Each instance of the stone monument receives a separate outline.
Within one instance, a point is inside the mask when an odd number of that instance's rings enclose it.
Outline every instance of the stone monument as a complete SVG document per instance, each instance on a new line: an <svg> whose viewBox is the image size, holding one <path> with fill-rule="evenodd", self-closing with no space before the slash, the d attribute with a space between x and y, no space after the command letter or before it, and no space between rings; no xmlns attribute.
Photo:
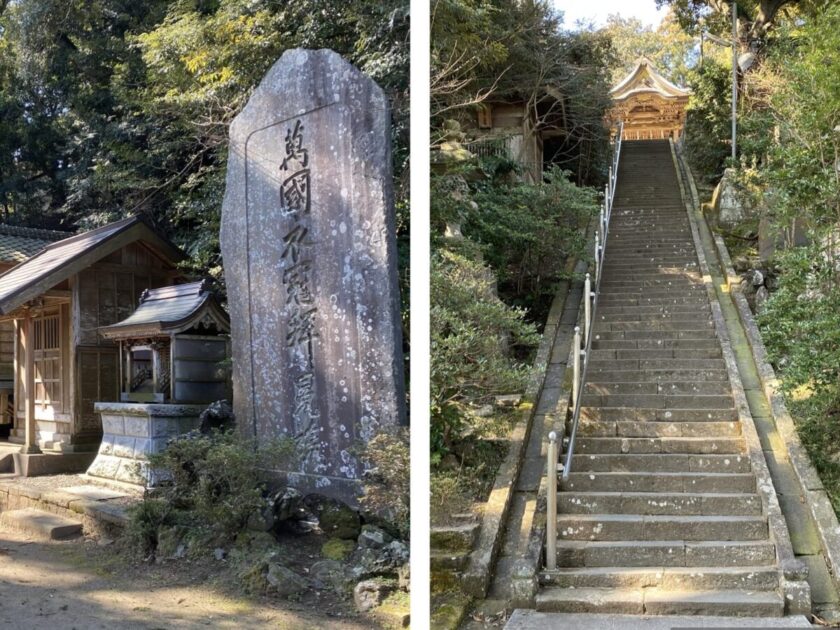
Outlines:
<svg viewBox="0 0 840 630"><path fill-rule="evenodd" d="M405 423L404 393L389 115L386 96L376 84L331 50L289 50L275 63L231 126L229 159L222 220L221 239L232 327L234 411L240 429L259 440L285 436L295 441L295 469L273 471L278 477L304 492L316 492L353 503L359 493L363 468L358 451L380 431Z"/></svg>

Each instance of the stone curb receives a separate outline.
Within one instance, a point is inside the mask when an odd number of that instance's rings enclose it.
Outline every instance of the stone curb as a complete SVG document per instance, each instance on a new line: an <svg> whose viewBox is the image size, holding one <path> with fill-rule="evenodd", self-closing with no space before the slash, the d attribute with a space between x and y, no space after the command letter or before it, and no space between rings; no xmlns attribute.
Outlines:
<svg viewBox="0 0 840 630"><path fill-rule="evenodd" d="M703 280L711 305L716 332L721 344L743 433L747 443L754 473L776 551L779 567L782 573L780 587L785 600L785 610L786 614L809 613L811 607L810 588L805 580L807 569L795 556L786 522L784 518L748 404L721 308L712 281L710 271L702 246L698 227L694 211L698 209L695 204L694 191L687 192L684 179L688 179L681 169L681 163L671 139L671 150L680 190L689 220L693 239Z"/></svg>
<svg viewBox="0 0 840 630"><path fill-rule="evenodd" d="M523 403L529 407L521 412L520 418L511 434L508 454L498 470L490 496L486 503L476 543L468 559L467 567L462 575L461 589L467 595L477 598L485 598L492 579L492 570L499 552L512 499L523 461L537 407L537 402L543 389L545 372L549 363L570 283L564 282L553 300L534 362L534 367L524 394Z"/></svg>
<svg viewBox="0 0 840 630"><path fill-rule="evenodd" d="M97 501L84 498L74 494L53 490L40 490L29 487L21 487L11 482L0 481L0 511L5 511L26 508L36 508L62 516L75 519L81 518L84 532L111 535L119 534L129 521L125 507L111 505L106 501Z"/></svg>
<svg viewBox="0 0 840 630"><path fill-rule="evenodd" d="M512 596L509 603L509 608L533 608L539 587L539 580L538 576L542 563L546 532L547 509L547 481L545 473L541 478L533 506L533 510L525 553L518 559L512 575L513 581L511 588ZM565 434L565 423L568 413L571 391L572 370L570 366L572 350L570 346L557 404L550 414L546 415L546 422L543 428L545 438L552 429L558 436L558 444L562 445ZM572 290L574 283L567 286L567 291L558 314L558 323L565 306L565 302ZM578 317L576 323L580 323L583 307L581 302L578 309ZM552 351L556 341L556 330L551 345Z"/></svg>
<svg viewBox="0 0 840 630"><path fill-rule="evenodd" d="M769 403L774 421L788 453L788 457L803 493L807 498L808 506L820 536L823 555L828 562L834 584L840 591L840 523L815 469L802 445L793 420L786 407L783 396L779 390L779 381L767 358L767 353L755 320L740 286L740 278L734 271L729 253L723 240L719 235L713 234L719 261L725 271L728 286L749 342L753 359L756 365L763 391Z"/></svg>

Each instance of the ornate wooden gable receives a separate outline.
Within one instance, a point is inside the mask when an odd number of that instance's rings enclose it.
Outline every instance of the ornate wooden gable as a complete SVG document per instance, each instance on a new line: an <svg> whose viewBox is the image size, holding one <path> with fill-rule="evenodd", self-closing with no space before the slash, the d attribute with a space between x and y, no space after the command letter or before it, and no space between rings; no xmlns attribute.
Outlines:
<svg viewBox="0 0 840 630"><path fill-rule="evenodd" d="M659 74L648 58L641 58L632 71L610 91L614 103L608 117L610 126L615 130L620 122L624 122L624 139L637 140L680 138L685 124L685 110L691 92L672 83Z"/></svg>

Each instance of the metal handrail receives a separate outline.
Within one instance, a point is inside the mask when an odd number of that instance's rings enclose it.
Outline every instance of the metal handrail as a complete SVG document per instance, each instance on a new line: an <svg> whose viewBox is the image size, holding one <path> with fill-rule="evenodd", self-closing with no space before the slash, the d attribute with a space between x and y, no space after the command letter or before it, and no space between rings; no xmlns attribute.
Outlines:
<svg viewBox="0 0 840 630"><path fill-rule="evenodd" d="M595 234L595 257L594 262L595 288L592 292L592 278L587 272L584 283L584 349L581 351L581 333L579 325L575 327L572 350L573 375L572 386L572 418L566 456L562 469L562 478L564 482L568 480L573 460L575 443L581 408L581 391L586 381L593 336L592 331L600 290L601 277L616 185L623 133L623 121L619 127L612 164L609 169L609 178L605 188L605 199L599 214L599 224ZM546 568L552 570L556 568L557 497L557 466L560 454L557 441L557 434L553 431L549 433L549 442L547 450L547 481ZM581 370L581 358L583 358L583 365Z"/></svg>

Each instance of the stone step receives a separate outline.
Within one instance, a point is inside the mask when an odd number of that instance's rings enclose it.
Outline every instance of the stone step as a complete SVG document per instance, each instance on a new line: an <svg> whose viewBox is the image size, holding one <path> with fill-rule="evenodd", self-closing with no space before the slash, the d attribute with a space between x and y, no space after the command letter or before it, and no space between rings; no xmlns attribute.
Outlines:
<svg viewBox="0 0 840 630"><path fill-rule="evenodd" d="M710 304L707 299L684 302L675 302L667 300L657 300L658 303L644 299L639 300L620 300L603 293L599 298L598 305L598 315L609 313L620 313L647 314L651 317L657 317L669 313L702 313L707 320L711 320L711 311ZM635 304L617 304L614 302L626 302L635 301Z"/></svg>
<svg viewBox="0 0 840 630"><path fill-rule="evenodd" d="M751 471L751 462L747 455L729 455L660 454L591 454L583 456L574 456L571 469L575 472L680 472L699 473L703 472L724 473L746 473Z"/></svg>
<svg viewBox="0 0 840 630"><path fill-rule="evenodd" d="M431 528L430 535L430 544L432 549L451 552L463 551L470 552L478 534L480 524L477 522L467 522L469 523L447 526L435 526Z"/></svg>
<svg viewBox="0 0 840 630"><path fill-rule="evenodd" d="M601 331L594 334L594 340L659 340L688 339L717 339L715 331L710 328L699 328L694 330L685 330L679 331L675 330L629 331Z"/></svg>
<svg viewBox="0 0 840 630"><path fill-rule="evenodd" d="M591 421L584 419L578 425L578 435L582 437L627 437L631 438L650 437L736 437L741 435L741 426L739 422L699 422L695 421L682 423L662 421Z"/></svg>
<svg viewBox="0 0 840 630"><path fill-rule="evenodd" d="M699 359L681 358L679 359L653 360L640 359L608 360L600 361L592 358L589 363L589 374L597 374L601 372L622 372L633 371L640 374L655 373L666 371L683 371L712 370L717 371L726 370L724 359Z"/></svg>
<svg viewBox="0 0 840 630"><path fill-rule="evenodd" d="M670 348L679 349L705 349L718 348L721 344L716 338L702 339L606 339L595 338L592 343L592 349L598 350L605 349L625 350L634 349L666 349Z"/></svg>
<svg viewBox="0 0 840 630"><path fill-rule="evenodd" d="M689 380L678 380L672 375L672 381L637 381L605 382L600 374L592 374L585 386L585 393L604 395L631 394L698 395L725 395L732 392L728 381L717 381L705 382ZM637 377L642 377L645 373L639 373Z"/></svg>
<svg viewBox="0 0 840 630"><path fill-rule="evenodd" d="M626 422L630 421L641 422L717 422L737 421L739 417L737 412L734 408L718 409L674 409L652 408L604 408L583 406L581 410L581 420L592 421L617 422Z"/></svg>
<svg viewBox="0 0 840 630"><path fill-rule="evenodd" d="M541 584L563 588L647 588L654 587L669 590L730 590L775 591L779 586L779 574L777 569L759 566L754 567L724 567L720 568L698 567L661 567L653 569L602 567L561 568L553 571L543 571L540 576Z"/></svg>
<svg viewBox="0 0 840 630"><path fill-rule="evenodd" d="M591 351L590 358L596 360L606 360L615 359L619 360L630 359L648 360L653 359L668 359L681 358L687 356L695 359L699 358L712 359L722 357L722 352L720 348L691 349L681 348L667 348L663 349L637 349L609 350L595 349Z"/></svg>
<svg viewBox="0 0 840 630"><path fill-rule="evenodd" d="M608 295L602 295L598 300L598 306L606 308L653 306L661 308L662 312L654 310L648 317L631 317L624 321L660 321L664 320L675 321L709 320L709 300L705 295L693 298L681 297L668 297L654 298L650 297L638 298L619 298ZM664 313L666 306L684 306L691 305L697 307L695 311L687 313ZM598 319L603 320L607 318L598 312ZM640 315L644 313L641 311L635 312ZM691 327L683 325L683 329Z"/></svg>
<svg viewBox="0 0 840 630"><path fill-rule="evenodd" d="M557 541L557 565L563 567L726 567L771 566L776 562L775 544L767 541L569 541Z"/></svg>
<svg viewBox="0 0 840 630"><path fill-rule="evenodd" d="M629 277L641 277L645 275L658 275L661 277L671 275L679 275L686 271L693 272L697 271L698 267L697 263L690 262L674 264L640 264L639 262L611 263L608 259L604 266L602 273L603 277L610 277L614 279L619 279Z"/></svg>
<svg viewBox="0 0 840 630"><path fill-rule="evenodd" d="M696 251L692 243L687 242L681 243L674 242L670 243L662 243L654 241L643 244L637 244L627 243L619 237L615 237L614 242L608 238L607 246L610 257L626 255L637 256L651 255L656 256L667 255L696 256Z"/></svg>
<svg viewBox="0 0 840 630"><path fill-rule="evenodd" d="M588 375L595 383L634 383L641 382L654 383L687 382L700 384L707 383L728 383L728 373L725 369L709 370L649 370L645 371L637 370L622 370L616 369L610 370L606 365L596 371L590 362Z"/></svg>
<svg viewBox="0 0 840 630"><path fill-rule="evenodd" d="M536 610L546 612L669 615L705 615L767 617L778 617L784 615L784 601L778 593L771 591L721 590L698 591L692 590L664 590L656 588L638 589L577 588L572 589L548 588L538 594L536 600Z"/></svg>
<svg viewBox="0 0 840 630"><path fill-rule="evenodd" d="M641 541L672 540L694 541L701 540L734 541L747 541L766 540L768 536L767 520L760 516L700 515L588 514L572 514L564 513L557 516L558 540Z"/></svg>
<svg viewBox="0 0 840 630"><path fill-rule="evenodd" d="M670 266L678 266L682 267L696 262L696 256L690 255L681 255L676 253L659 255L653 254L642 255L628 254L616 254L608 249L608 257L605 265L605 269L617 266L630 265L644 266L649 268L653 267Z"/></svg>
<svg viewBox="0 0 840 630"><path fill-rule="evenodd" d="M575 472L573 466L568 480L562 483L563 491L586 492L639 492L662 493L686 492L693 493L704 492L724 494L740 494L755 492L755 479L753 473L715 473L653 472Z"/></svg>
<svg viewBox="0 0 840 630"><path fill-rule="evenodd" d="M73 538L82 535L82 523L59 515L33 508L26 508L10 511L5 511L0 514L0 523L44 539L59 540Z"/></svg>
<svg viewBox="0 0 840 630"><path fill-rule="evenodd" d="M597 333L603 330L694 330L706 327L713 329L713 323L699 307L692 313L664 313L660 315L640 313L638 315L628 314L608 318L599 312L594 321L593 332Z"/></svg>
<svg viewBox="0 0 840 630"><path fill-rule="evenodd" d="M558 512L568 514L637 514L642 515L723 516L727 515L760 516L762 512L762 503L758 494L744 493L668 493L622 492L607 491L609 492L558 492Z"/></svg>
<svg viewBox="0 0 840 630"><path fill-rule="evenodd" d="M734 438L697 438L681 437L673 438L669 437L655 438L580 438L576 440L576 455L618 453L627 454L658 453L681 454L726 454L741 455L745 453L745 445L742 437Z"/></svg>
<svg viewBox="0 0 840 630"><path fill-rule="evenodd" d="M605 408L613 407L679 409L723 409L733 407L733 399L731 394L725 395L689 395L643 394L635 395L631 394L601 395L591 394L585 392L581 399L584 406L595 406ZM709 351L694 351L698 353L704 353ZM594 352L608 352L595 350ZM620 353L624 351L616 351Z"/></svg>
<svg viewBox="0 0 840 630"><path fill-rule="evenodd" d="M457 552L451 552L436 550L432 549L430 553L430 568L432 572L439 571L443 572L458 571L462 571L466 566L469 559L469 552L465 551Z"/></svg>
<svg viewBox="0 0 840 630"><path fill-rule="evenodd" d="M638 314L645 314L655 317L665 314L690 313L703 313L706 320L711 321L711 309L709 305L685 304L642 305L620 306L609 305L605 306L599 302L597 312L598 316L602 316L604 320L615 319L620 319L614 315L627 313Z"/></svg>

